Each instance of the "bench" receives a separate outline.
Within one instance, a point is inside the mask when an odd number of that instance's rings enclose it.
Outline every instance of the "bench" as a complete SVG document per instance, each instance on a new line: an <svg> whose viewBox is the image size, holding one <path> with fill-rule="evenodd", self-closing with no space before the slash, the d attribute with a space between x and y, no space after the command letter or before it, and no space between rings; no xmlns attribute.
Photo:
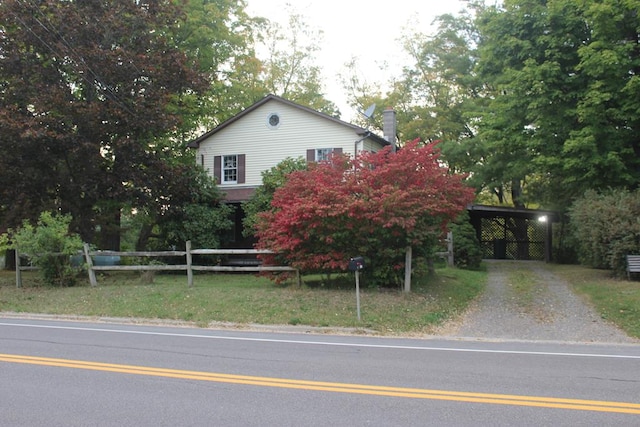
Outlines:
<svg viewBox="0 0 640 427"><path fill-rule="evenodd" d="M627 260L627 272L629 280L631 280L631 274L634 273L640 273L640 255L628 255L626 256Z"/></svg>

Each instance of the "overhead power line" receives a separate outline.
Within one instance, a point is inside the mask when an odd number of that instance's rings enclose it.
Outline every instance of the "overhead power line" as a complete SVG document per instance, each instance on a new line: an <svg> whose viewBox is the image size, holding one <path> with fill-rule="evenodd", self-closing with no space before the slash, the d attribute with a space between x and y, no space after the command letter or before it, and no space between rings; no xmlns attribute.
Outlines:
<svg viewBox="0 0 640 427"><path fill-rule="evenodd" d="M63 48L67 52L60 52L39 34L21 17L16 13L12 13L14 19L18 22L35 37L39 40L41 44L57 57L67 59L74 63L79 70L84 71L79 73L80 77L87 83L97 88L120 107L131 115L135 115L134 111L126 105L126 103L113 89L109 84L105 83L101 76L86 62L83 56L76 51L72 45L56 28L42 10L28 0L17 0L31 15L38 25L55 40L59 40ZM38 13L44 20L39 19L34 12ZM88 73L93 80L89 79Z"/></svg>

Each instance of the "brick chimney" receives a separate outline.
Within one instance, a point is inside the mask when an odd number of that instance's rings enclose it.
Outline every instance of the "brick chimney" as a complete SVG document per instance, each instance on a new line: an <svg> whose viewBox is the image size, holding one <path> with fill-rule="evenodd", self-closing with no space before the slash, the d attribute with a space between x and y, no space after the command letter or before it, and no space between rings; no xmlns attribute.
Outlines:
<svg viewBox="0 0 640 427"><path fill-rule="evenodd" d="M388 106L383 112L383 135L386 140L391 144L393 153L396 151L397 140L396 136L397 134L397 130L396 113L394 109Z"/></svg>

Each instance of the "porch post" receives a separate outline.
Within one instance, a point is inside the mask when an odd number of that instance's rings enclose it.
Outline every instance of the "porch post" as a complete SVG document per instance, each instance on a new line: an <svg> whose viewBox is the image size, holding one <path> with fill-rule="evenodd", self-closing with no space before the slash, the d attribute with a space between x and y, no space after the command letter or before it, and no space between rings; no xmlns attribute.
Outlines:
<svg viewBox="0 0 640 427"><path fill-rule="evenodd" d="M552 242L552 224L553 222L551 218L547 218L547 220L545 223L545 248L544 252L545 262L549 263L553 261L552 250L553 247Z"/></svg>

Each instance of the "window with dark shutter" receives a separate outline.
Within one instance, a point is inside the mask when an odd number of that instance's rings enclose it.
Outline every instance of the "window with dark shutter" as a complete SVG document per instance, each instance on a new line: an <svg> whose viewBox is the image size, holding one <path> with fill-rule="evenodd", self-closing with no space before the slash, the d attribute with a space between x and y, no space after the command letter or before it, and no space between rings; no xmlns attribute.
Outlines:
<svg viewBox="0 0 640 427"><path fill-rule="evenodd" d="M214 156L214 177L216 180L217 184L223 183L222 182L222 170L221 163L222 156Z"/></svg>
<svg viewBox="0 0 640 427"><path fill-rule="evenodd" d="M308 163L313 162L315 162L315 150L313 149L309 149L307 150L306 159Z"/></svg>
<svg viewBox="0 0 640 427"><path fill-rule="evenodd" d="M240 184L245 183L246 175L246 155L243 154L239 155L232 155L214 156L214 176L219 184Z"/></svg>
<svg viewBox="0 0 640 427"><path fill-rule="evenodd" d="M307 162L317 162L328 161L332 154L342 154L343 149L339 147L337 148L322 148L307 150Z"/></svg>
<svg viewBox="0 0 640 427"><path fill-rule="evenodd" d="M240 184L245 183L246 167L246 154L242 154L237 156L237 168L238 166L237 174L237 183Z"/></svg>

